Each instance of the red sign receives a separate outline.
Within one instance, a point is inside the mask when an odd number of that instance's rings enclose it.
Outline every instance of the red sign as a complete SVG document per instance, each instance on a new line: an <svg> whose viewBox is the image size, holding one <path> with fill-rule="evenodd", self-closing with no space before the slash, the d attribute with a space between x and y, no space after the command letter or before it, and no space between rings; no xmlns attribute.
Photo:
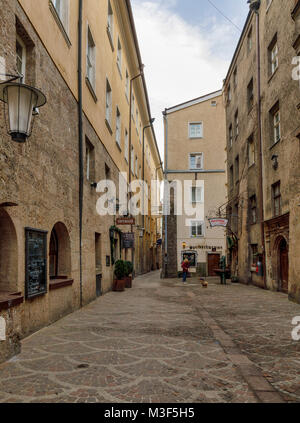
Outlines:
<svg viewBox="0 0 300 423"><path fill-rule="evenodd" d="M211 227L227 227L228 223L228 219L216 218L214 219L209 219Z"/></svg>
<svg viewBox="0 0 300 423"><path fill-rule="evenodd" d="M119 225L135 225L135 218L117 218L116 220L116 224Z"/></svg>

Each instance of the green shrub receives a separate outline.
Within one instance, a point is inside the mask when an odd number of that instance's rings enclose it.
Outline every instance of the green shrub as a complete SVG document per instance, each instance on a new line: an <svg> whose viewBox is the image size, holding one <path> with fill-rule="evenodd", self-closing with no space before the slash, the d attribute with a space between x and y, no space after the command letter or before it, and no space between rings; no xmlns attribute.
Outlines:
<svg viewBox="0 0 300 423"><path fill-rule="evenodd" d="M125 268L124 261L122 260L117 260L115 264L115 268L114 272L118 280L120 280L124 278L125 274Z"/></svg>
<svg viewBox="0 0 300 423"><path fill-rule="evenodd" d="M128 261L126 261L125 264L125 276L127 277L133 273L133 266L132 262Z"/></svg>

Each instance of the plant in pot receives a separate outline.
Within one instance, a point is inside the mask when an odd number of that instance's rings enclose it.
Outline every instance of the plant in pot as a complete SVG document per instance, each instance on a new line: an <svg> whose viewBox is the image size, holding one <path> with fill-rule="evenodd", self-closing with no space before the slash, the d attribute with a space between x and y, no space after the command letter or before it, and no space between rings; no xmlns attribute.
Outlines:
<svg viewBox="0 0 300 423"><path fill-rule="evenodd" d="M132 280L133 266L132 262L128 261L126 261L125 264L125 287L128 288L132 288Z"/></svg>
<svg viewBox="0 0 300 423"><path fill-rule="evenodd" d="M123 260L119 260L115 262L115 267L114 271L116 278L113 285L113 291L121 292L125 290L125 269L124 262Z"/></svg>

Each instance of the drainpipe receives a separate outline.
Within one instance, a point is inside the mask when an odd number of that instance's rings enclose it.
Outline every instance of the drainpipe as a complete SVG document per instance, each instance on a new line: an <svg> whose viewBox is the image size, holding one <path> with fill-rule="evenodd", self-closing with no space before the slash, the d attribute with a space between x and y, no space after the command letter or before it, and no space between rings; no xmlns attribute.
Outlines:
<svg viewBox="0 0 300 423"><path fill-rule="evenodd" d="M82 95L82 30L83 0L79 0L79 8L78 31L78 132L79 154L79 248L80 270L80 307L84 306L83 305L83 280L82 257L82 243L83 221L83 183L84 179L83 156L83 118Z"/></svg>
<svg viewBox="0 0 300 423"><path fill-rule="evenodd" d="M257 84L258 106L258 136L259 158L259 181L260 203L260 213L261 229L261 233L263 264L263 276L264 288L267 289L266 278L266 254L265 243L264 220L264 202L263 179L263 150L262 129L261 94L261 70L260 35L260 23L259 10L261 2L259 1L253 2L252 0L252 5L250 1L250 9L253 10L256 16L256 39L257 61Z"/></svg>
<svg viewBox="0 0 300 423"><path fill-rule="evenodd" d="M165 235L164 233L165 238L164 243L165 241L164 256L163 260L164 262L163 264L164 268L164 277L166 278L167 273L168 255L168 227L167 229L168 218L165 207L166 207L166 194L165 196L167 186L168 178L167 180L168 164L168 127L167 112L167 108L163 113L164 122L165 130L165 162L164 177L165 181L164 192L164 217Z"/></svg>

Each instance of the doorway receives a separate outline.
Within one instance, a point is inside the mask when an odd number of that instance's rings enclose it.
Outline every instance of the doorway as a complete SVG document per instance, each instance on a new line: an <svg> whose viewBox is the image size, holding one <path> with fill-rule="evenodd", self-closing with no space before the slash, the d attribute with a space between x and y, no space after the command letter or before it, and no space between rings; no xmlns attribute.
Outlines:
<svg viewBox="0 0 300 423"><path fill-rule="evenodd" d="M217 276L217 275L214 270L219 268L220 256L220 254L208 254L208 276L211 277Z"/></svg>
<svg viewBox="0 0 300 423"><path fill-rule="evenodd" d="M288 273L289 267L288 246L286 241L283 237L279 243L278 252L278 262L279 266L278 273L278 283L279 291L286 293L288 293L288 280L289 276Z"/></svg>

